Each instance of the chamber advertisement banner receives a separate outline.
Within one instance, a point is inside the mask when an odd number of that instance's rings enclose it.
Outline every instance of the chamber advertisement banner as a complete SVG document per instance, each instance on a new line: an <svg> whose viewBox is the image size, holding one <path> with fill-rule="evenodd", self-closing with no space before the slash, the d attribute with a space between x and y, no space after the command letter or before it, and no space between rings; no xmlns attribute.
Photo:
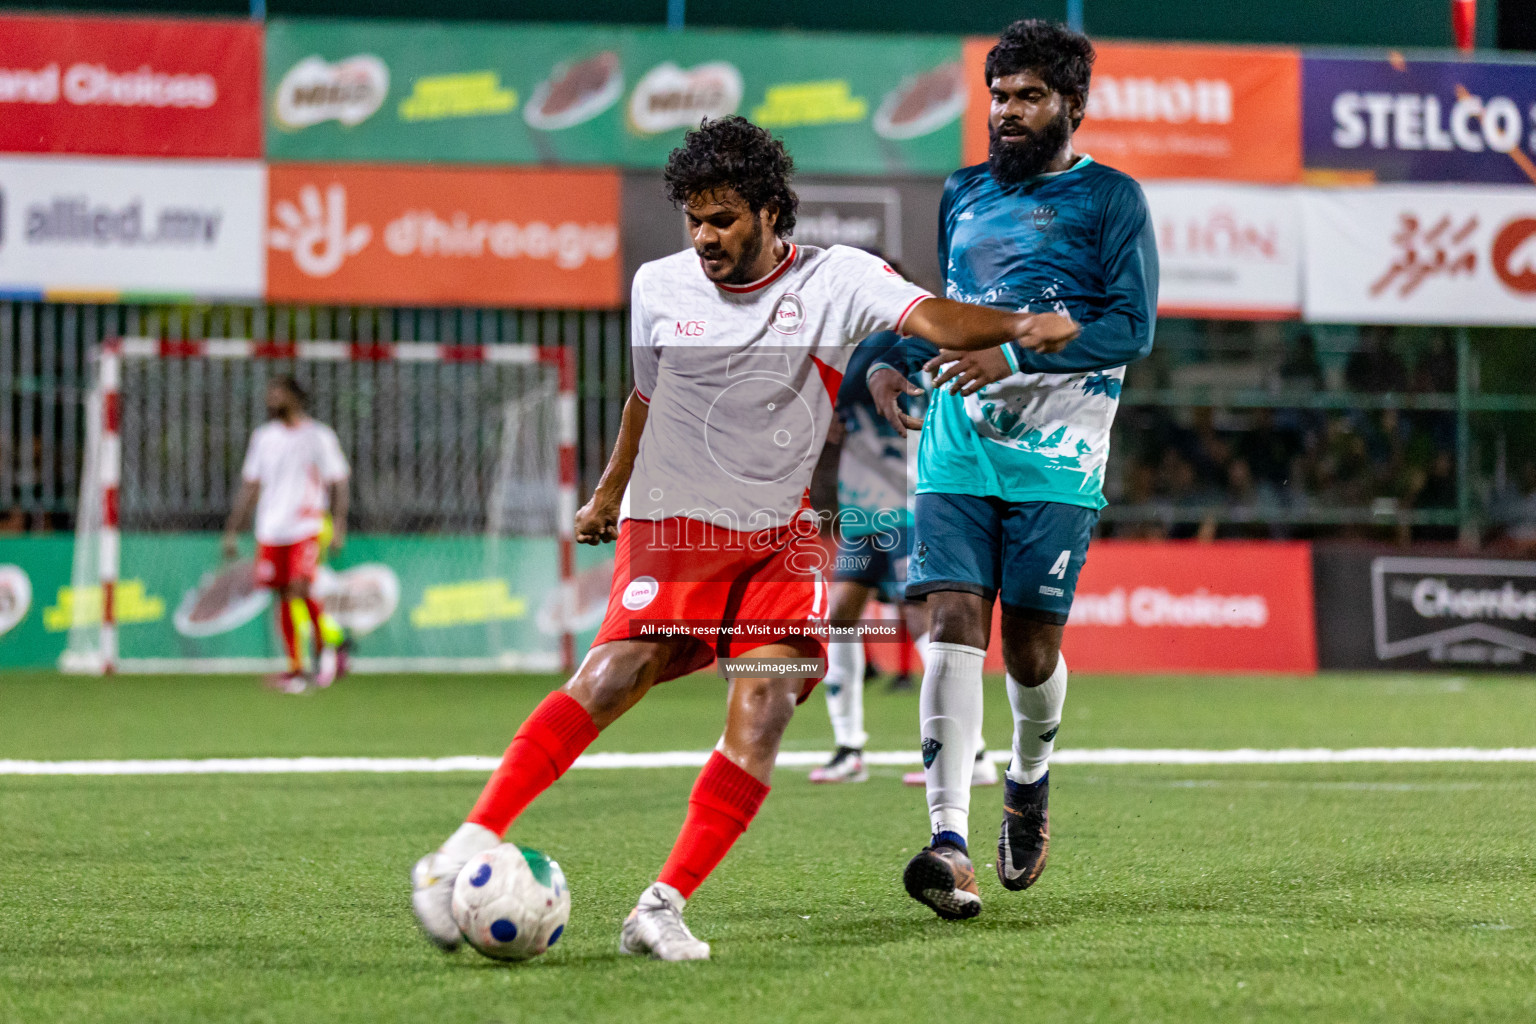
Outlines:
<svg viewBox="0 0 1536 1024"><path fill-rule="evenodd" d="M1212 179L1283 184L1299 181L1301 172L1300 53L1285 49L1098 43L1086 116L1075 137L1075 148L1139 179ZM965 66L972 97L965 124L964 163L973 164L987 160L989 97L984 75L985 56L996 42L992 37L967 40Z"/></svg>
<svg viewBox="0 0 1536 1024"><path fill-rule="evenodd" d="M1432 181L1536 184L1536 65L1467 60L1410 60L1397 53L1373 59L1307 56L1303 65L1304 156L1309 175L1358 182Z"/></svg>
<svg viewBox="0 0 1536 1024"><path fill-rule="evenodd" d="M13 152L256 159L262 155L261 81L262 71L262 27L249 21L228 21L0 15L0 151Z"/></svg>
<svg viewBox="0 0 1536 1024"><path fill-rule="evenodd" d="M275 301L401 305L468 305L508 307L617 308L624 300L619 243L620 178L605 171L508 169L488 170L286 164L269 168L269 223L267 233L267 295Z"/></svg>
<svg viewBox="0 0 1536 1024"><path fill-rule="evenodd" d="M1307 190L1302 200L1308 251L1305 270L1305 313L1314 322L1522 326L1536 324L1536 188L1397 186L1368 189Z"/></svg>
<svg viewBox="0 0 1536 1024"><path fill-rule="evenodd" d="M1145 191L1156 232L1161 276L1158 302L1160 315L1254 319L1289 318L1300 316L1302 247L1301 202L1296 189L1211 183L1189 184L1154 181L1146 184Z"/></svg>
<svg viewBox="0 0 1536 1024"><path fill-rule="evenodd" d="M1320 546L1315 551L1318 620L1330 626L1320 633L1320 657L1323 668L1445 671L1470 668L1528 672L1536 656L1536 561L1506 559L1390 554L1366 549Z"/></svg>
<svg viewBox="0 0 1536 1024"><path fill-rule="evenodd" d="M265 171L260 162L11 156L0 157L0 291L15 297L69 301L189 298L252 300L260 297L264 286L262 229L265 207Z"/></svg>
<svg viewBox="0 0 1536 1024"><path fill-rule="evenodd" d="M740 113L783 136L802 171L845 174L947 173L954 168L966 94L960 74L960 41L955 39L655 30L277 20L269 24L267 41L268 153L276 159L400 162L573 163L660 167L688 129L704 118Z"/></svg>

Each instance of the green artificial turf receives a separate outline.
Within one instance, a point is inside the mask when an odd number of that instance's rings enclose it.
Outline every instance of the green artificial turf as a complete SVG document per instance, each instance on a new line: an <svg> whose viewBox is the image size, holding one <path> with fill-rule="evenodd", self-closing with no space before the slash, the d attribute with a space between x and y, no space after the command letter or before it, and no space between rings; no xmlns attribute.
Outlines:
<svg viewBox="0 0 1536 1024"><path fill-rule="evenodd" d="M551 954L523 966L436 953L415 932L408 908L408 866L454 827L483 781L476 774L0 778L0 1021L669 1021L1533 1021L1536 1005L1536 764L1368 764L1276 767L1059 767L1052 773L1052 864L1032 891L1006 894L989 871L1000 793L977 789L971 830L985 909L974 922L944 924L901 892L900 867L925 839L923 796L883 768L865 786L811 787L802 772L781 770L762 815L688 908L689 924L715 947L711 963L672 965L623 959L615 950L619 922L664 858L683 815L691 770L574 771L528 811L510 837L547 851L564 865L574 891L571 924ZM247 681L131 680L104 682L0 676L0 758L495 753L548 680L360 680L311 698L277 698ZM1312 680L1073 680L1067 711L1073 746L1536 746L1536 681L1339 675ZM608 750L705 748L719 731L719 685L695 679L660 689L600 742ZM873 747L915 747L915 697L869 691ZM815 702L796 721L796 744L827 745L825 711ZM993 686L993 734L1002 742L1004 704Z"/></svg>

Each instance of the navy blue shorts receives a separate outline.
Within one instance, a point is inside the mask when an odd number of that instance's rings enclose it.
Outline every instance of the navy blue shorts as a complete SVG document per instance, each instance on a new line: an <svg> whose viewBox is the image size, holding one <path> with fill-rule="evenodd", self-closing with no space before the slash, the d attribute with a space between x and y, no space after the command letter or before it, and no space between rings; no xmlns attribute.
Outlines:
<svg viewBox="0 0 1536 1024"><path fill-rule="evenodd" d="M1010 502L999 498L939 493L919 493L915 505L916 548L910 560L906 597L914 600L936 591L955 591L976 594L990 600L1000 597L1004 611L1047 623L1066 624L1093 529L1099 518L1098 510L1057 502Z"/></svg>
<svg viewBox="0 0 1536 1024"><path fill-rule="evenodd" d="M832 575L834 582L851 582L878 589L883 601L893 604L902 601L911 544L910 529L903 527L857 537L842 536L839 540Z"/></svg>

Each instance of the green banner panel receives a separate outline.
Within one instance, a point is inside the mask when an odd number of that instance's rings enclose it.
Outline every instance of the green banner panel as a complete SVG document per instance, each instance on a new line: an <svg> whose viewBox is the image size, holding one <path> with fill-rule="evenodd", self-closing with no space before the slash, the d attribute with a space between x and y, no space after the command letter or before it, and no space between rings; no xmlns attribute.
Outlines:
<svg viewBox="0 0 1536 1024"><path fill-rule="evenodd" d="M355 637L358 669L386 671L442 669L558 669L561 631L574 630L582 653L600 621L611 567L611 549L581 549L574 601L560 600L557 543L552 539L501 539L473 536L421 536L355 535L335 563L323 567L315 586L330 610ZM218 534L129 534L122 538L121 575L115 601L121 659L166 671L256 671L260 661L282 656L270 593L255 584L249 539L242 557L228 564L221 560ZM57 666L72 623L97 626L101 619L101 589L71 587L73 536L52 535L39 537L0 537L0 668Z"/></svg>
<svg viewBox="0 0 1536 1024"><path fill-rule="evenodd" d="M959 164L961 115L966 101L960 38L538 27L499 25L278 20L269 24L267 39L267 151L272 159L324 161L613 164L658 168L689 127L705 118L738 112L783 136L801 171L839 174L947 174Z"/></svg>

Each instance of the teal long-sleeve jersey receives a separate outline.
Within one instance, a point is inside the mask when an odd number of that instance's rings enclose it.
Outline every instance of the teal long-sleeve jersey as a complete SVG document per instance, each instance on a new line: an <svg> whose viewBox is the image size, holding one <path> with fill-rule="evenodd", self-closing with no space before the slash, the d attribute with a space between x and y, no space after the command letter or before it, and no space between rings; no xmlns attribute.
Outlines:
<svg viewBox="0 0 1536 1024"><path fill-rule="evenodd" d="M1009 185L997 183L986 164L961 169L948 178L940 211L939 255L948 298L1017 311L1066 313L1082 326L1081 335L1057 354L1044 355L1010 345L1003 350L1017 373L965 398L942 389L934 394L922 432L917 471L917 491L991 496L1013 501L1054 501L1100 509L1110 433L1127 365L1151 352L1155 326L1158 268L1155 235L1142 190L1132 178L1083 156L1069 169Z"/></svg>

